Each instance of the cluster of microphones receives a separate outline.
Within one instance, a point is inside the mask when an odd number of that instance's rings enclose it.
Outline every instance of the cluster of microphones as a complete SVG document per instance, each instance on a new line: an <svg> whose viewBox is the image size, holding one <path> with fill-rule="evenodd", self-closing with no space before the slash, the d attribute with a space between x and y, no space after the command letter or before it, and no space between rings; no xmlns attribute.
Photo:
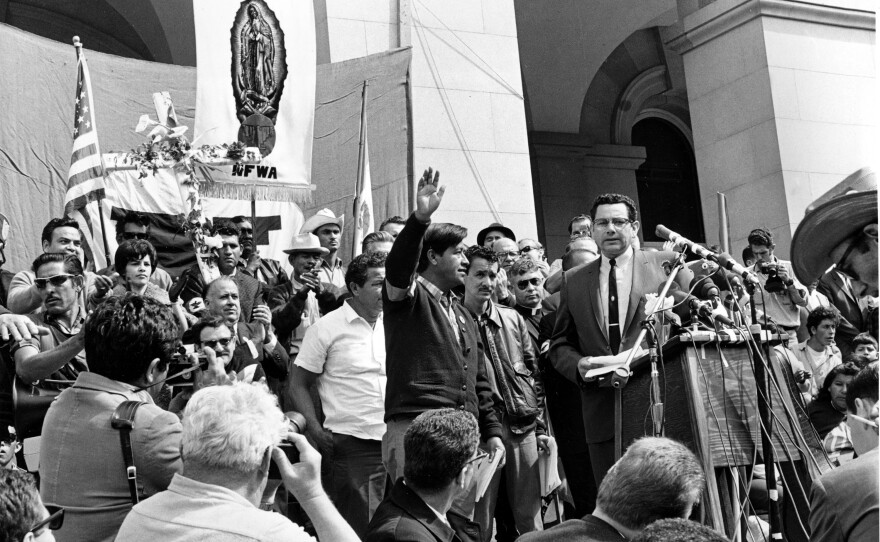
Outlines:
<svg viewBox="0 0 880 542"><path fill-rule="evenodd" d="M742 301L747 299L745 295L747 285L760 286L757 276L750 270L737 262L733 257L726 253L717 253L704 247L669 229L662 225L658 225L655 231L656 235L673 243L685 251L689 251L701 259L686 264L684 268L678 272L666 296L674 299L673 312L678 315L684 325L699 319L712 323L713 327L720 325L738 328L743 327L743 317L741 311Z"/></svg>

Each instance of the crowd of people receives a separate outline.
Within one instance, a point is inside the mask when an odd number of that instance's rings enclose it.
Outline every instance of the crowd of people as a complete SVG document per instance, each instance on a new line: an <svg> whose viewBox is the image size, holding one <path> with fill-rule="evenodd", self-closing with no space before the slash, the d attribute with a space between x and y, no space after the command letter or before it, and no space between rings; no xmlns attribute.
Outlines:
<svg viewBox="0 0 880 542"><path fill-rule="evenodd" d="M392 216L364 238L359 255L345 262L340 251L345 219L324 208L308 219L285 251L292 272L258 252L252 220L241 216L212 225L223 245L214 254L219 277L209 281L197 263L174 278L160 267L147 216L131 211L118 221L113 265L97 271L84 266L79 224L67 218L52 219L42 231L41 252L29 269L5 276L0 317L2 393L54 398L34 428L22 428L20 412L4 411L0 427L0 540L307 540L340 541L727 540L726 536L690 520L711 476L687 446L662 436L637 439L616 458L614 388L596 376L643 352L639 334L647 300L661 288L681 246L641 247L638 209L625 194L602 194L587 213L571 218L564 254L550 262L541 243L494 222L478 233L471 247L465 227L432 221L445 196L437 173L430 169L419 179L415 210L408 217ZM795 237L792 263L776 257L772 232L755 228L742 255L749 274L758 284L752 296L735 288L731 294L782 340L773 350L793 381L793 399L813 426L835 468L813 481L809 522L813 540L861 540L878 529L877 190L873 174L859 186L838 186L809 210ZM558 454L565 484L548 495L540 472L543 465ZM39 435L38 465L26 462L18 432ZM561 493L566 504L557 525L545 530L546 504ZM718 268L702 259L692 269ZM747 309L735 317L751 322Z"/></svg>

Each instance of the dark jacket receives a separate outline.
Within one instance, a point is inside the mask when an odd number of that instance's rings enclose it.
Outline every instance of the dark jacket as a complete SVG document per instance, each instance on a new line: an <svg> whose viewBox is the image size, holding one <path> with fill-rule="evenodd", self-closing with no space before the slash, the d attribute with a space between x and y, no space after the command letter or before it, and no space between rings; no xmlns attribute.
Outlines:
<svg viewBox="0 0 880 542"><path fill-rule="evenodd" d="M238 287L242 321L249 322L251 317L253 306L263 303L263 288L261 282L242 272L237 272L231 277ZM205 283L197 262L184 272L172 286L169 292L169 296L172 302L181 299L186 303L196 297L203 297Z"/></svg>
<svg viewBox="0 0 880 542"><path fill-rule="evenodd" d="M261 258L260 265L254 273L249 272L246 268L246 260L240 259L238 266L239 270L261 282L267 290L291 281L277 260L265 258Z"/></svg>
<svg viewBox="0 0 880 542"><path fill-rule="evenodd" d="M861 308L851 288L846 284L837 271L832 270L824 274L820 279L817 286L817 291L827 297L831 303L840 313L841 319L836 331L836 345L840 348L843 358L852 352L851 342L859 333L868 331L869 324L866 311Z"/></svg>
<svg viewBox="0 0 880 542"><path fill-rule="evenodd" d="M418 495L404 483L403 479L399 479L383 502L379 506L370 522L364 542L466 542L482 540L480 525L452 511L448 512L446 516L452 527L445 525Z"/></svg>
<svg viewBox="0 0 880 542"><path fill-rule="evenodd" d="M455 300L451 304L459 334L454 329L443 306L424 284L415 280L423 236L428 227L411 215L395 242L386 260L386 280L383 290L387 377L385 421L412 418L427 410L448 407L469 411L478 419L483 439L501 435L501 425L496 412L476 324L467 309ZM410 292L402 299L394 301L389 298L388 288Z"/></svg>
<svg viewBox="0 0 880 542"><path fill-rule="evenodd" d="M543 418L544 404L544 393L537 369L536 356L525 321L514 309L493 304L481 318L472 314L477 320L480 326L484 352L488 361L486 370L493 371L503 405L495 405L503 410L503 415L513 433L523 434L535 428L537 434L546 434L546 424ZM500 366L496 366L490 345L484 333L491 332ZM485 320L485 326L479 323Z"/></svg>
<svg viewBox="0 0 880 542"><path fill-rule="evenodd" d="M272 289L265 297L272 312L272 323L275 328L279 342L283 345L285 350L289 351L292 334L302 322L302 315L309 292L294 285L291 280ZM316 296L321 314L326 314L339 307L338 298L340 293L336 287L328 283L322 283L323 291Z"/></svg>
<svg viewBox="0 0 880 542"><path fill-rule="evenodd" d="M519 542L535 542L557 540L564 540L572 542L620 542L628 540L613 527L604 521L591 515L587 515L580 519L571 519L545 531L537 531L525 534L518 538Z"/></svg>

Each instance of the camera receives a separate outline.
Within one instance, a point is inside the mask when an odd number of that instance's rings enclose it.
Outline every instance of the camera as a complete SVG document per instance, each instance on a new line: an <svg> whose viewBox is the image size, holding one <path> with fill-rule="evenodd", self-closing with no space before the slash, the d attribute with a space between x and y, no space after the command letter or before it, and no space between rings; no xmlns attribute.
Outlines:
<svg viewBox="0 0 880 542"><path fill-rule="evenodd" d="M778 264L767 262L762 262L758 264L758 269L761 274L767 275L767 279L763 289L769 293L782 293L786 291L786 288L782 280L778 275Z"/></svg>
<svg viewBox="0 0 880 542"><path fill-rule="evenodd" d="M193 367L188 359L186 352L179 352L173 355L169 364L168 373L170 376L166 381L167 386L186 387L193 387L195 370L183 374L179 374ZM208 367L208 362L207 357L203 354L198 354L198 370L205 371Z"/></svg>
<svg viewBox="0 0 880 542"><path fill-rule="evenodd" d="M299 452L295 445L287 440L283 440L277 447L282 450L290 463L293 464L299 462ZM281 476L279 468L274 460L270 460L268 478L275 480L280 480Z"/></svg>

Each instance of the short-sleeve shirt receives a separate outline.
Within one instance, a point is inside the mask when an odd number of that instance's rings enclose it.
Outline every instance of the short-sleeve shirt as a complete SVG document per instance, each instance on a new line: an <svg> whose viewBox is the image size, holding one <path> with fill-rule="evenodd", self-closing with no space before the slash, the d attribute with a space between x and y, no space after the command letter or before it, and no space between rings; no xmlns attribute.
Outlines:
<svg viewBox="0 0 880 542"><path fill-rule="evenodd" d="M84 317L78 316L73 327L68 327L56 319L52 315L42 312L28 315L28 316L36 325L48 328L51 332L46 335L42 335L25 340L11 342L10 354L14 357L16 352L24 348L35 348L39 352L45 352L51 350L79 333L84 322ZM84 349L62 367L43 380L75 381L79 373L88 371ZM39 386L49 389L65 389L70 385L47 382L42 382Z"/></svg>
<svg viewBox="0 0 880 542"><path fill-rule="evenodd" d="M380 440L385 433L384 412L385 391L387 382L384 327L381 315L372 326L346 302L340 309L329 313L308 328L295 362L296 366L320 375L317 379L317 386L325 416L324 427L334 432L369 440Z"/></svg>

